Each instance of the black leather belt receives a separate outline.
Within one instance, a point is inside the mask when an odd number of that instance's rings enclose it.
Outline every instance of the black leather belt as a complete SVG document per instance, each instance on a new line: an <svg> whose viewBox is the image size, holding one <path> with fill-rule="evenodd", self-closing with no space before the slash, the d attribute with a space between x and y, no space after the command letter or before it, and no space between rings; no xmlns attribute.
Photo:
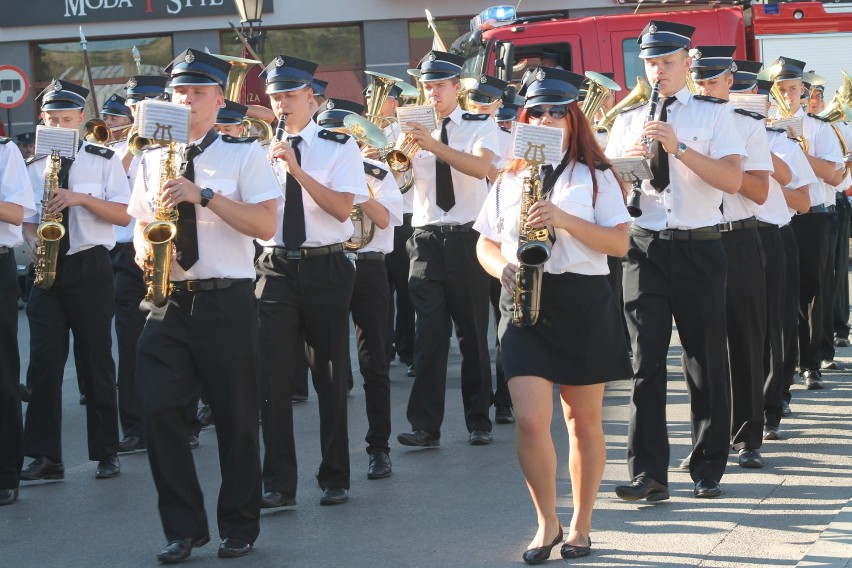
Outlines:
<svg viewBox="0 0 852 568"><path fill-rule="evenodd" d="M11 252L11 249L8 247L4 246L0 246L0 256L2 256Z"/></svg>
<svg viewBox="0 0 852 568"><path fill-rule="evenodd" d="M826 213L828 212L827 208L823 205L816 205L818 206L814 206L809 209L808 213Z"/></svg>
<svg viewBox="0 0 852 568"><path fill-rule="evenodd" d="M690 230L674 229L668 229L660 231L652 231L636 226L630 230L645 236L651 236L657 239L669 241L688 241L693 240L697 241L712 240L717 240L721 238L721 234L719 228L715 226L702 227Z"/></svg>
<svg viewBox="0 0 852 568"><path fill-rule="evenodd" d="M779 228L780 226L775 224L762 221L758 221L758 228Z"/></svg>
<svg viewBox="0 0 852 568"><path fill-rule="evenodd" d="M742 220L720 223L718 227L720 231L725 232L756 228L759 226L759 220L752 218Z"/></svg>
<svg viewBox="0 0 852 568"><path fill-rule="evenodd" d="M415 228L432 232L447 233L466 233L471 231L473 227L473 222L462 224L451 224L429 225L425 225Z"/></svg>
<svg viewBox="0 0 852 568"><path fill-rule="evenodd" d="M213 291L226 289L236 284L252 282L252 279L213 278L210 279L175 281L171 283L176 291L187 292Z"/></svg>
<svg viewBox="0 0 852 568"><path fill-rule="evenodd" d="M383 261L385 258L385 253L378 251L371 251L369 252L358 252L356 256L358 260L362 260Z"/></svg>
<svg viewBox="0 0 852 568"><path fill-rule="evenodd" d="M337 243L318 247L307 247L294 250L288 250L283 247L276 246L274 247L264 247L264 251L269 252L276 256L289 260L298 260L324 256L343 251L344 247L343 243Z"/></svg>
<svg viewBox="0 0 852 568"><path fill-rule="evenodd" d="M836 206L834 205L830 205L826 206L827 213L834 213L836 208Z"/></svg>

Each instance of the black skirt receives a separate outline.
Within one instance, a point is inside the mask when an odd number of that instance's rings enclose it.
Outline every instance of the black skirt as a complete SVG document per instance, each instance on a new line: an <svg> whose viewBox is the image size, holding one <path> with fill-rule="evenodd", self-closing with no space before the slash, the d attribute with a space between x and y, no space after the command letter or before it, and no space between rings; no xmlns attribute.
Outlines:
<svg viewBox="0 0 852 568"><path fill-rule="evenodd" d="M542 281L539 320L534 326L522 327L511 324L512 296L503 288L501 295L501 317L499 330L503 367L507 378L519 376L537 376L562 385L586 385L633 378L619 306L604 275L554 274L545 273Z"/></svg>

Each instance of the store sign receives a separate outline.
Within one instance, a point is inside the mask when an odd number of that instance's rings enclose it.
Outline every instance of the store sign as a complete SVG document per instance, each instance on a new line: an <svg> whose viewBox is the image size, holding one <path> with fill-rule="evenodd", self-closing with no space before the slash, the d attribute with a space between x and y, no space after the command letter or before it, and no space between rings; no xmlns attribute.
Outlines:
<svg viewBox="0 0 852 568"><path fill-rule="evenodd" d="M238 13L233 0L28 0L26 10L7 11L4 15L2 27L29 26L55 24L81 24L93 22L117 22L177 18L213 16L226 16L237 17ZM264 0L263 13L272 13L274 0Z"/></svg>

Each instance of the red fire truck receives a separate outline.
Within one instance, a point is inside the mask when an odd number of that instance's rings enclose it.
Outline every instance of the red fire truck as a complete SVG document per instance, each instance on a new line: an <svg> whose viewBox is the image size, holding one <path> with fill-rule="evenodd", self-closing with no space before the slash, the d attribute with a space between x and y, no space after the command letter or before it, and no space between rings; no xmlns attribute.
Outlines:
<svg viewBox="0 0 852 568"><path fill-rule="evenodd" d="M491 7L472 19L470 32L452 43L452 48L466 57L463 76L477 77L484 72L511 81L518 81L526 68L537 65L546 51L556 53L560 66L578 72L586 71L613 72L618 83L627 87L618 94L620 99L634 86L637 76L644 76L643 64L638 57L637 37L650 19L664 19L696 27L692 45L737 45L736 58L760 60L768 64L781 54L805 61L808 69L813 69L827 79L826 94L834 92L840 81L840 67L852 48L852 2L825 4L821 2L796 2L757 4L744 8L736 1L715 0L703 3L699 0L689 2L618 0L618 4L647 6L655 4L653 11L572 19L557 13L524 17L516 14L512 6Z"/></svg>

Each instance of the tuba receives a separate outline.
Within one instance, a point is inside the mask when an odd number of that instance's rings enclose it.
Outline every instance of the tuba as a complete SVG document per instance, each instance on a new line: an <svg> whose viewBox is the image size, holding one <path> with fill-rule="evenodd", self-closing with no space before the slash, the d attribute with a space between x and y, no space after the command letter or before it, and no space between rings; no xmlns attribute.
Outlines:
<svg viewBox="0 0 852 568"><path fill-rule="evenodd" d="M588 121L594 125L594 117L605 99L610 92L617 92L621 90L620 86L612 80L602 74L586 70L585 75L589 82L585 99L583 101L581 109Z"/></svg>
<svg viewBox="0 0 852 568"><path fill-rule="evenodd" d="M515 289L513 293L512 323L517 326L532 326L536 324L539 316L541 288L545 262L551 257L551 250L549 232L547 228L532 229L527 224L528 213L533 204L542 199L540 173L541 162L537 154L541 149L531 146L524 155L530 165L529 176L524 183L519 215L519 233L517 254L518 270L515 275Z"/></svg>
<svg viewBox="0 0 852 568"><path fill-rule="evenodd" d="M364 71L365 74L370 76L371 84L370 93L371 91L370 101L365 113L366 118L378 127L383 128L387 122L395 120L395 118L385 117L381 115L382 109L392 89L398 83L402 81L399 78L384 74L370 71Z"/></svg>
<svg viewBox="0 0 852 568"><path fill-rule="evenodd" d="M344 244L346 252L355 252L369 244L373 239L375 232L375 224L370 221L368 229L366 221L366 217L360 205L354 204L350 213L350 220L354 223L358 224L360 234L358 238L350 237ZM375 193L372 184L367 182L369 195L371 199L375 197Z"/></svg>
<svg viewBox="0 0 852 568"><path fill-rule="evenodd" d="M177 177L175 159L175 142L168 142L168 146L164 151L161 165L159 182L160 186L158 200L153 221L146 226L143 231L143 237L150 246L150 251L145 259L143 273L146 289L145 300L158 307L165 305L172 290L172 285L169 280L171 266L175 253L174 239L176 235L178 214L177 208L165 208L162 203L162 188L166 181Z"/></svg>
<svg viewBox="0 0 852 568"><path fill-rule="evenodd" d="M381 149L387 147L387 139L381 129L371 121L361 116L354 114L349 114L344 117L343 123L346 129L360 145L366 145ZM350 218L353 223L358 223L360 228L360 236L357 240L351 238L344 243L346 250L351 252L359 250L371 242L375 231L375 226L372 222L367 229L363 211L359 204L353 204L350 214ZM370 198L376 197L372 185L368 182L368 187Z"/></svg>
<svg viewBox="0 0 852 568"><path fill-rule="evenodd" d="M63 213L49 213L48 204L53 192L59 188L59 180L60 158L58 151L54 151L50 157L50 163L45 174L44 189L41 205L41 212L40 223L37 228L37 235L41 239L36 251L37 259L35 267L35 284L45 289L50 288L55 281L60 243L65 234L65 228L62 223L63 219Z"/></svg>
<svg viewBox="0 0 852 568"><path fill-rule="evenodd" d="M624 109L635 105L644 104L650 99L652 88L644 78L637 76L636 86L626 95L624 99L617 104L604 115L602 119L595 123L593 129L596 132L609 132L614 122L617 115Z"/></svg>
<svg viewBox="0 0 852 568"><path fill-rule="evenodd" d="M261 62L256 60L217 54L212 54L218 58L224 60L230 63L231 67L229 71L224 92L225 99L238 103L241 97L241 92L246 76L250 68L257 64L261 64ZM259 141L263 141L272 139L274 135L272 127L269 123L256 118L246 117L241 123L244 136L250 136L254 130L257 134Z"/></svg>

